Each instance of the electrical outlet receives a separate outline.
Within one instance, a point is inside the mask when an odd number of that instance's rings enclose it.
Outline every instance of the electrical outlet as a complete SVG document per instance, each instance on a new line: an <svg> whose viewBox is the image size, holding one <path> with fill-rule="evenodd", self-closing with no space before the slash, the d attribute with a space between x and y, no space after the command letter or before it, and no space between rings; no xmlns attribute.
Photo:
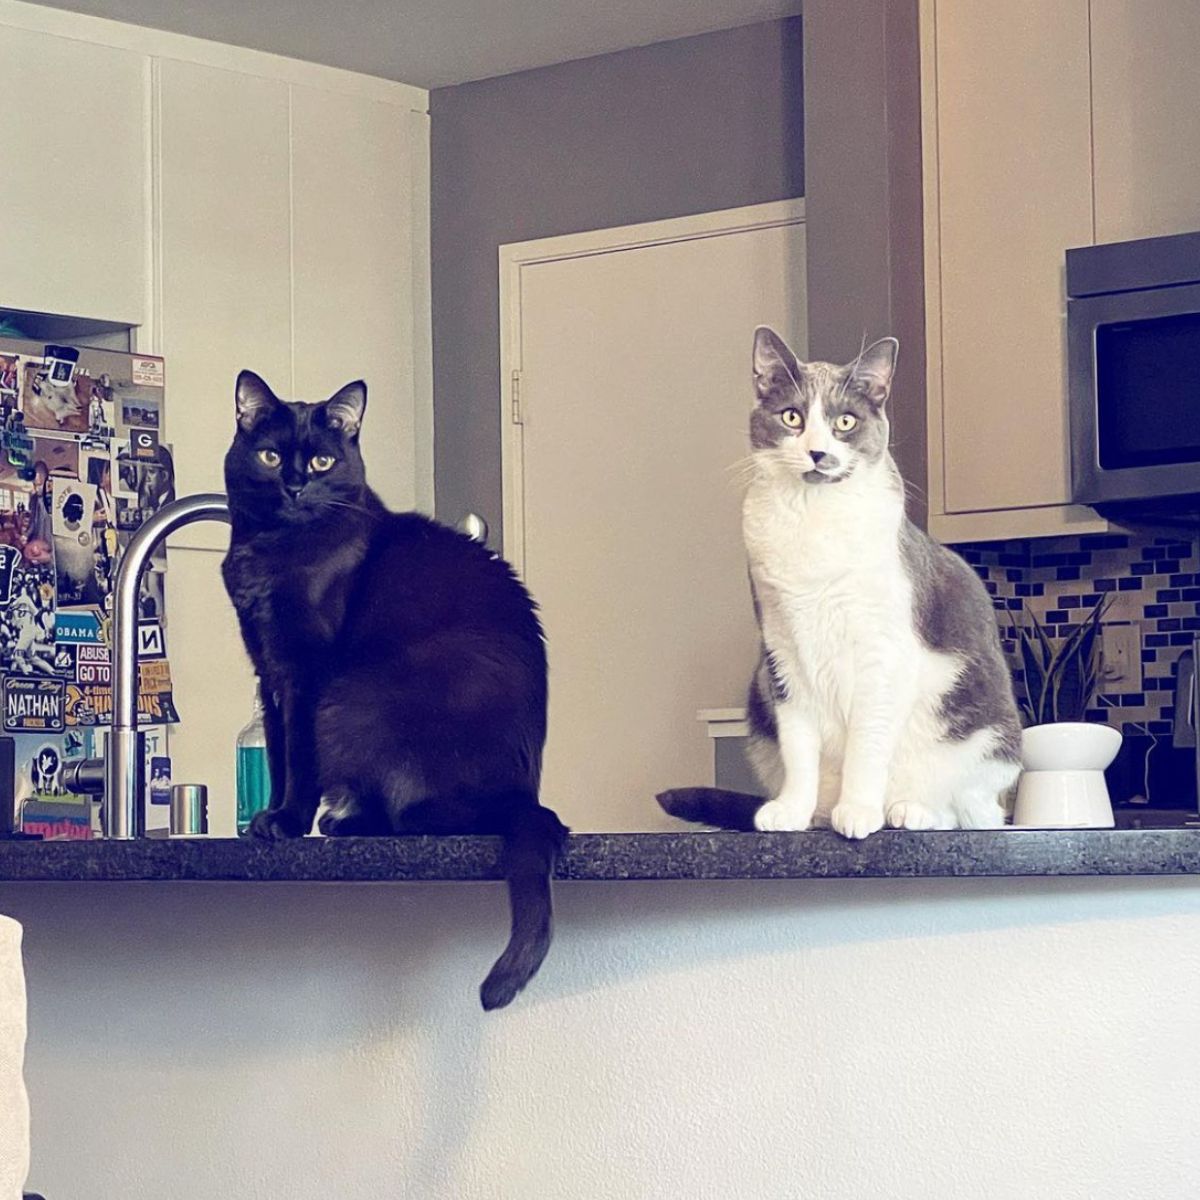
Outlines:
<svg viewBox="0 0 1200 1200"><path fill-rule="evenodd" d="M1141 623L1133 622L1103 623L1101 627L1102 659L1099 692L1125 694L1143 691L1141 652Z"/></svg>

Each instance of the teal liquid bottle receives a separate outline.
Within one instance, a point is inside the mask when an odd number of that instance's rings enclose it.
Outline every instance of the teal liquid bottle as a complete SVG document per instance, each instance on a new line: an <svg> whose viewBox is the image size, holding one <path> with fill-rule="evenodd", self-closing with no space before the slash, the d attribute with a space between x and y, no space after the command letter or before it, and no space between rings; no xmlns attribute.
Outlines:
<svg viewBox="0 0 1200 1200"><path fill-rule="evenodd" d="M246 834L252 819L256 813L268 807L270 798L271 786L264 725L261 691L257 691L251 720L240 732L236 741L236 771L237 831L240 836Z"/></svg>

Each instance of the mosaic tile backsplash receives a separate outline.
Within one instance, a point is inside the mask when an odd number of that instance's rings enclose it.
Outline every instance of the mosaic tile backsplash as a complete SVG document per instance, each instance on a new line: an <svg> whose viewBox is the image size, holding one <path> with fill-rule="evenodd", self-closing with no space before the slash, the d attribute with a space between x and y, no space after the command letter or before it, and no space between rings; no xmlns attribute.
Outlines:
<svg viewBox="0 0 1200 1200"><path fill-rule="evenodd" d="M1196 542L1144 535L1102 534L954 547L979 574L992 597L1016 679L1021 673L1015 656L1014 627L1026 603L1055 638L1068 635L1104 593L1113 595L1104 623L1138 622L1141 630L1141 689L1123 694L1101 693L1088 719L1106 722L1128 735L1170 735L1173 716L1173 672L1176 659L1200 629L1200 559Z"/></svg>

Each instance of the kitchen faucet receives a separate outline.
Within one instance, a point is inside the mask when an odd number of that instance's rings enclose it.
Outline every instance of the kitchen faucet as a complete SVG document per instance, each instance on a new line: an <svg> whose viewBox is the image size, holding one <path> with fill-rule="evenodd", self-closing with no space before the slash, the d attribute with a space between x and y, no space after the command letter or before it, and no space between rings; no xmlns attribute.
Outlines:
<svg viewBox="0 0 1200 1200"><path fill-rule="evenodd" d="M112 710L104 757L78 760L65 765L62 786L74 793L102 794L102 833L108 839L134 839L145 835L145 735L139 730L137 707L138 683L137 630L140 581L153 552L162 540L185 525L207 520L230 522L227 498L221 493L200 493L170 502L143 523L132 537L119 564L114 581L111 658ZM480 543L486 542L489 526L478 514L468 513L457 527L464 535Z"/></svg>
<svg viewBox="0 0 1200 1200"><path fill-rule="evenodd" d="M204 520L230 521L227 498L219 493L201 493L170 502L144 522L131 539L117 569L113 591L111 665L112 711L104 758L85 759L67 765L62 784L71 792L102 793L103 836L112 839L130 839L145 835L144 785L145 781L145 735L139 730L137 707L138 683L137 633L140 581L151 555L162 540L184 526Z"/></svg>

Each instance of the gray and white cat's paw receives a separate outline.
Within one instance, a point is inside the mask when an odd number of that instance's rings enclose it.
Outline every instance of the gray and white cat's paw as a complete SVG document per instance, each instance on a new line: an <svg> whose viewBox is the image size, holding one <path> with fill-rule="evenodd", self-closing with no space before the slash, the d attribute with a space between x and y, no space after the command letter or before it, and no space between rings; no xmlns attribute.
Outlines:
<svg viewBox="0 0 1200 1200"><path fill-rule="evenodd" d="M756 812L754 818L755 827L760 831L803 831L809 828L812 820L814 805L796 804L781 798L766 802Z"/></svg>
<svg viewBox="0 0 1200 1200"><path fill-rule="evenodd" d="M998 797L987 795L964 798L956 798L956 806L959 828L979 830L1001 828L1005 823L1005 811Z"/></svg>
<svg viewBox="0 0 1200 1200"><path fill-rule="evenodd" d="M830 815L830 822L833 829L846 838L855 839L862 839L881 829L884 823L884 812L881 804L877 804L849 801L842 801L833 808Z"/></svg>
<svg viewBox="0 0 1200 1200"><path fill-rule="evenodd" d="M915 831L945 828L947 823L938 811L923 803L911 800L897 802L889 806L886 816L887 823L890 827Z"/></svg>

